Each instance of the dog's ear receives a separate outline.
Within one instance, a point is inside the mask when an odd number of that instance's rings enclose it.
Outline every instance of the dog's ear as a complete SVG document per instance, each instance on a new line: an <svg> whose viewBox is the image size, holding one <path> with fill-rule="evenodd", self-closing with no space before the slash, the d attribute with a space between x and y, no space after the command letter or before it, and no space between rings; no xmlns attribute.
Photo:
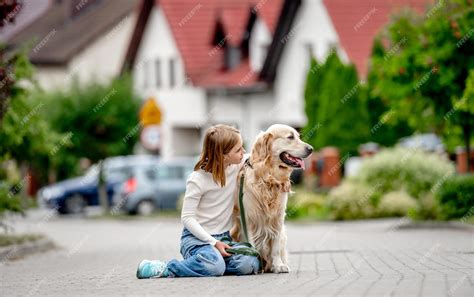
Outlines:
<svg viewBox="0 0 474 297"><path fill-rule="evenodd" d="M254 163L270 160L272 156L272 152L273 136L271 133L265 132L257 138L257 140L253 147L251 155L251 162Z"/></svg>

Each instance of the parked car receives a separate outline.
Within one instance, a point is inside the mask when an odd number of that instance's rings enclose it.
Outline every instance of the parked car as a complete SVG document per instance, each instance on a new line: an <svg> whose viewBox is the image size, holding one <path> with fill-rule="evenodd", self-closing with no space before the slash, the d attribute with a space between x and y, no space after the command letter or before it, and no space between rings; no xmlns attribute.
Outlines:
<svg viewBox="0 0 474 297"><path fill-rule="evenodd" d="M176 209L178 199L185 191L187 178L192 171L197 159L193 157L181 157L159 162L158 164L151 164L148 166L134 167L130 174L129 178L121 185L115 193L114 198L115 208L132 214L149 215L157 209Z"/></svg>
<svg viewBox="0 0 474 297"><path fill-rule="evenodd" d="M99 205L98 184L99 166L96 164L91 166L85 175L75 178L69 179L41 188L38 193L38 200L39 204L48 208L57 209L59 213L63 214L83 212L85 206L90 206ZM103 163L107 194L109 205L113 205L113 196L115 188L129 177L134 168L156 164L159 162L159 157L148 155L131 155L127 156L113 157L105 159Z"/></svg>
<svg viewBox="0 0 474 297"><path fill-rule="evenodd" d="M440 137L433 133L427 133L425 134L417 134L399 139L398 144L402 147L410 149L421 149L425 151L442 153L445 151L445 147Z"/></svg>

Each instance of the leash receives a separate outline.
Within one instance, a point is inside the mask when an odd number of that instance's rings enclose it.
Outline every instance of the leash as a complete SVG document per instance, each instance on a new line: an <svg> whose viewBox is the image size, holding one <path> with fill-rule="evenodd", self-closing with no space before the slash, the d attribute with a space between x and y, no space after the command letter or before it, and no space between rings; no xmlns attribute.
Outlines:
<svg viewBox="0 0 474 297"><path fill-rule="evenodd" d="M246 220L245 211L243 203L243 189L244 179L244 175L243 173L240 179L239 194L239 200L240 212L241 222L243 229L245 238L244 238L246 242L249 242L249 238L248 236Z"/></svg>
<svg viewBox="0 0 474 297"><path fill-rule="evenodd" d="M240 179L239 194L240 218L244 236L244 242L234 243L231 238L225 237L220 240L224 242L231 246L231 248L225 250L232 254L241 254L245 255L254 256L258 258L259 262L259 272L263 272L263 264L262 259L255 247L250 244L249 239L247 228L246 220L245 211L243 203L243 199L244 193L243 194L244 177L243 173ZM252 168L250 164L247 159L246 163Z"/></svg>

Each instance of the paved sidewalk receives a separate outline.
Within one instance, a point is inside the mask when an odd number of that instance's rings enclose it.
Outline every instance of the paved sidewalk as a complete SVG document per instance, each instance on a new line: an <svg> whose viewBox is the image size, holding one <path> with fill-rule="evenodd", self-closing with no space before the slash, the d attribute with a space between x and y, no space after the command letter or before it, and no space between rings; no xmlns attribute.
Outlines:
<svg viewBox="0 0 474 297"><path fill-rule="evenodd" d="M0 296L150 296L154 295L195 296L360 296L474 296L474 232L467 230L443 229L395 229L405 221L397 219L353 222L304 224L287 223L288 230L291 272L287 274L269 274L250 276L226 276L214 278L188 278L137 280L135 276L136 265L142 258L155 258L165 260L176 258L181 259L179 252L180 221L172 218L125 221L62 218L45 213L34 213L26 219L17 219L15 225L18 231L43 232L53 239L62 248L11 262L0 259Z"/></svg>

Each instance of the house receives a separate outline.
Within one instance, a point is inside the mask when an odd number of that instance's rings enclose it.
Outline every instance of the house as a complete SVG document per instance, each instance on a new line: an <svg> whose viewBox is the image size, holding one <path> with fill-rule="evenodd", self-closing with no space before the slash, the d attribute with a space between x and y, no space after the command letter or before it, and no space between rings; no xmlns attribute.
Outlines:
<svg viewBox="0 0 474 297"><path fill-rule="evenodd" d="M332 0L251 0L229 1L208 0L202 1L180 0L143 0L131 42L125 60L124 71L132 71L136 90L144 99L153 98L162 110L161 138L162 142L161 152L164 157L195 154L199 152L200 139L208 126L218 123L236 125L241 130L245 145L248 149L258 133L273 123L283 123L299 128L304 127L306 123L304 108L304 88L311 57L323 60L331 50L336 50L343 60L354 63L362 79L366 76L373 37L388 22L390 13L407 5L421 11L425 9L425 0L364 1Z"/></svg>
<svg viewBox="0 0 474 297"><path fill-rule="evenodd" d="M75 78L81 83L93 81L107 82L112 78L120 74L128 46L136 20L136 12L139 4L139 0L25 0L13 24L6 25L0 32L0 41L7 44L8 48L18 48L26 45L30 47L29 56L30 60L37 67L36 78L40 86L47 90L67 87Z"/></svg>

